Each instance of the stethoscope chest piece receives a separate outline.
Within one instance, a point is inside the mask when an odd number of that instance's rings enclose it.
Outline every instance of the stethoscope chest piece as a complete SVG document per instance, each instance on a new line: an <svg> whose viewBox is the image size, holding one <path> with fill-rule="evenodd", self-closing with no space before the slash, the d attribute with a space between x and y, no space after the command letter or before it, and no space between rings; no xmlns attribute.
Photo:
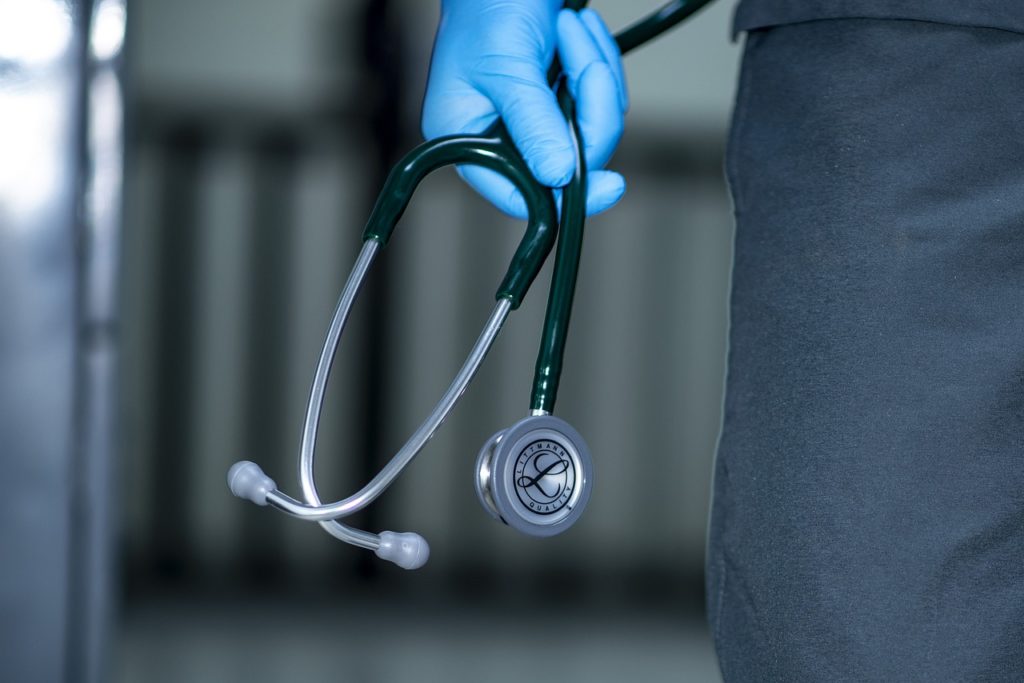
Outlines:
<svg viewBox="0 0 1024 683"><path fill-rule="evenodd" d="M593 465L588 447L578 432L562 419L549 415L528 417L491 437L481 450L477 460L475 484L477 493L484 507L492 516L523 533L533 536L544 537L557 535L572 526L582 513L589 499L593 484Z"/></svg>

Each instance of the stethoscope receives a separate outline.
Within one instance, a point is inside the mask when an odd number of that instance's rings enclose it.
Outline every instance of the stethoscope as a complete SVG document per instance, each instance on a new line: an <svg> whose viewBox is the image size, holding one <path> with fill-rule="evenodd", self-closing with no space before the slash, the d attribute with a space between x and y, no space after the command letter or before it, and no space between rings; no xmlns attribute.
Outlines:
<svg viewBox="0 0 1024 683"><path fill-rule="evenodd" d="M562 78L557 88L558 101L567 120L575 146L576 172L563 191L560 218L552 191L535 180L499 122L481 136L448 136L425 142L406 155L388 175L363 233L363 244L336 307L319 357L305 413L299 457L299 477L304 501L286 495L254 462L240 461L231 466L226 479L233 494L262 506L269 505L297 518L319 522L328 533L345 542L374 551L377 556L410 570L421 567L429 558L428 542L416 533L384 531L376 535L336 521L360 511L382 494L422 449L447 418L479 369L511 311L518 308L557 241L555 261L532 388L529 415L495 434L482 446L476 461L475 489L484 508L496 519L528 535L545 538L564 532L578 520L590 497L594 482L594 468L589 448L580 434L566 421L552 414L557 396L576 282L585 221L586 169L571 96ZM378 474L357 493L336 502L322 503L314 478L316 437L331 367L352 306L377 255L387 243L420 182L434 170L456 164L481 165L504 175L521 191L528 208L527 227L496 294L496 304L463 365L430 414ZM674 0L615 36L623 55L692 15L711 0ZM557 61L550 73L552 84L560 78ZM566 2L567 7L579 10L587 0Z"/></svg>

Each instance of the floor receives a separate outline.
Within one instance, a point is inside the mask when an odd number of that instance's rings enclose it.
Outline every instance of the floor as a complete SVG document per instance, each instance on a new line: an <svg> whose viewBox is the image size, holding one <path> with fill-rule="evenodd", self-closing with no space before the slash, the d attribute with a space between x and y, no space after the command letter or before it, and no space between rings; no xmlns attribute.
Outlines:
<svg viewBox="0 0 1024 683"><path fill-rule="evenodd" d="M120 619L113 666L115 682L166 682L357 681L361 683L416 683L556 681L560 683L650 683L690 681L710 683L721 681L704 621L699 617L609 607L564 613L553 603L542 611L438 604L378 607L371 601L312 600L187 598L148 600L129 605Z"/></svg>

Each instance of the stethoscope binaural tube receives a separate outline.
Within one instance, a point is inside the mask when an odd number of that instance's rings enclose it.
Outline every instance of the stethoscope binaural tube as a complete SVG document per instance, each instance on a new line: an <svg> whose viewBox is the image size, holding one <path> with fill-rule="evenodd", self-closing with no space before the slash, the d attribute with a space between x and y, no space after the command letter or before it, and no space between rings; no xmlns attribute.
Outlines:
<svg viewBox="0 0 1024 683"><path fill-rule="evenodd" d="M235 464L228 473L228 483L233 494L261 505L271 505L295 517L320 522L324 529L341 540L375 551L378 555L408 569L423 565L430 551L425 541L416 534L372 533L355 529L334 520L356 513L377 498L412 461L454 407L484 359L511 310L518 308L555 242L557 223L552 192L535 181L512 145L498 137L451 136L424 143L408 154L389 174L364 231L364 245L339 300L323 346L307 404L300 455L299 471L305 502L283 494L255 463L244 461ZM481 165L501 173L516 185L528 203L528 227L496 292L497 303L466 361L433 411L377 476L355 494L339 501L322 504L314 480L315 445L320 413L335 354L350 311L372 262L390 237L420 182L431 172L441 167L461 163Z"/></svg>
<svg viewBox="0 0 1024 683"><path fill-rule="evenodd" d="M377 534L353 528L337 521L363 509L385 491L425 445L453 409L492 346L510 311L518 308L556 241L558 245L532 390L529 416L493 435L477 458L476 490L486 510L504 523L533 536L552 536L570 527L583 511L593 485L593 467L589 450L581 436L565 421L551 415L556 400L581 250L585 217L586 173L582 142L574 114L574 104L563 79L556 92L569 125L576 152L576 173L564 189L561 216L556 216L552 192L534 179L499 121L481 136L450 136L426 142L407 154L389 174L364 230L364 243L337 305L319 359L306 410L300 453L299 475L304 501L287 496L254 462L240 461L230 468L227 480L232 493L260 505L271 505L295 517L319 522L328 533L344 541L370 550L408 570L422 566L429 556L429 546L418 534L385 531ZM326 505L319 498L314 475L316 436L326 388L336 351L352 306L379 251L387 243L420 182L433 170L453 164L482 165L507 177L521 191L528 208L528 227L497 290L497 303L461 369L432 412L379 473L357 493ZM623 54L668 29L706 5L711 0L675 0L615 36ZM578 10L587 3L573 0L566 5ZM552 64L551 81L556 81L560 67Z"/></svg>

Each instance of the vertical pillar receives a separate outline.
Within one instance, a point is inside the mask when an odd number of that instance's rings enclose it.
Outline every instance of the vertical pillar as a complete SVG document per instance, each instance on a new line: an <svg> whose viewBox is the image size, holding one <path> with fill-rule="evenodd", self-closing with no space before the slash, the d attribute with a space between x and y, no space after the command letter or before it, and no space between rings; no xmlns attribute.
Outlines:
<svg viewBox="0 0 1024 683"><path fill-rule="evenodd" d="M110 593L110 477L114 407L116 243L120 212L121 142L121 102L118 66L124 32L125 0L23 0L0 4L0 147L3 157L0 166L0 466L4 475L5 495L0 498L0 669L5 679L32 681L100 681Z"/></svg>

